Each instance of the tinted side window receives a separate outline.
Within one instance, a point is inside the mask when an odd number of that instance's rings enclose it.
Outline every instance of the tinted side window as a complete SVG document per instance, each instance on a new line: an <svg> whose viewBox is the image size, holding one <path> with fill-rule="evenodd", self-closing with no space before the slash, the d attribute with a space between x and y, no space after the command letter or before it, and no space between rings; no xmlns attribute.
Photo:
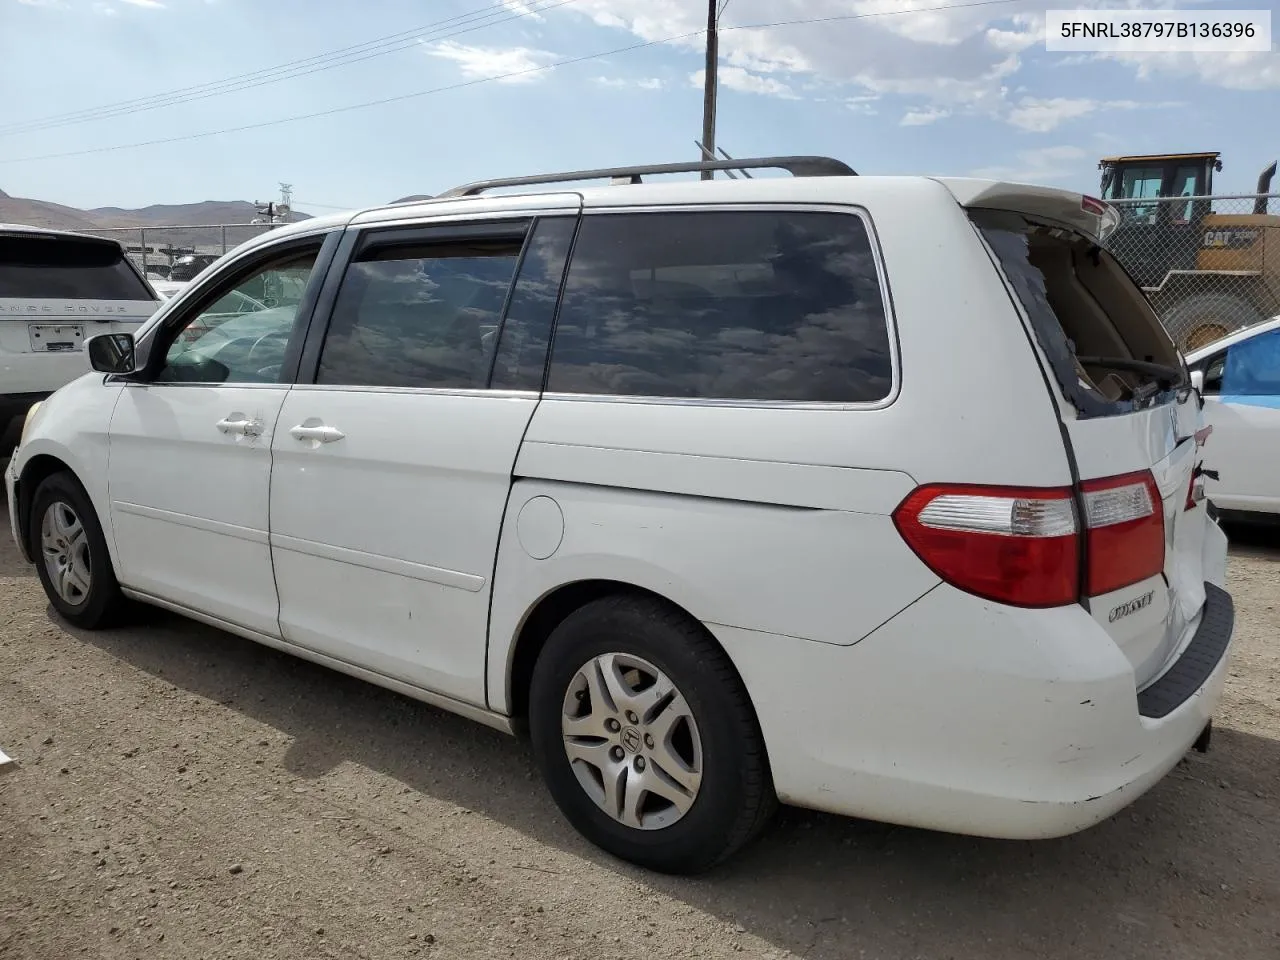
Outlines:
<svg viewBox="0 0 1280 960"><path fill-rule="evenodd" d="M1252 337L1228 348L1222 376L1220 392L1225 396L1280 396L1280 329Z"/></svg>
<svg viewBox="0 0 1280 960"><path fill-rule="evenodd" d="M864 402L884 399L891 388L891 359L885 308L870 239L862 219L854 214L710 211L587 216L583 221L568 274L553 346L548 391L590 394L781 401Z"/></svg>
<svg viewBox="0 0 1280 960"><path fill-rule="evenodd" d="M469 240L374 248L349 266L337 298L321 355L316 382L320 384L428 388L486 388L501 315L518 261L522 240Z"/></svg>
<svg viewBox="0 0 1280 960"><path fill-rule="evenodd" d="M541 390L545 370L547 351L565 267L578 218L561 217L540 220L536 226L527 247L503 325L491 385L496 389Z"/></svg>
<svg viewBox="0 0 1280 960"><path fill-rule="evenodd" d="M52 236L0 236L0 297L148 301L156 299L126 261L122 248L114 242Z"/></svg>

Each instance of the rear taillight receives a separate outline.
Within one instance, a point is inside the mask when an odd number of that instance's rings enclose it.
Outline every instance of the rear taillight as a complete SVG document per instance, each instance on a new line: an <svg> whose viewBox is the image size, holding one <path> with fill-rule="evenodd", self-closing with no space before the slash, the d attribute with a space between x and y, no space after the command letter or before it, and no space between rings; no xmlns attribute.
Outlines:
<svg viewBox="0 0 1280 960"><path fill-rule="evenodd" d="M1098 216L1104 215L1107 211L1108 207L1104 202L1096 198L1089 196L1082 196L1081 208L1084 212Z"/></svg>
<svg viewBox="0 0 1280 960"><path fill-rule="evenodd" d="M1103 595L1149 578L1162 572L1164 565L1164 519L1162 501L1153 476L1148 470L1109 478L1082 482L1080 486L1086 532L1087 574L1086 592L1091 596Z"/></svg>
<svg viewBox="0 0 1280 960"><path fill-rule="evenodd" d="M928 485L913 491L893 513L894 522L907 544L941 578L956 587L985 598L1016 606L1047 607L1064 605L1078 601L1079 546L1072 491L1068 488L1012 488L966 485Z"/></svg>
<svg viewBox="0 0 1280 960"><path fill-rule="evenodd" d="M1083 517L1077 519L1076 502L1071 488L1015 488L992 486L935 484L917 488L896 508L892 519L907 544L939 577L957 588L991 600L1022 607L1053 607L1077 602L1082 592L1079 577L1082 540L1086 554L1084 595L1104 595L1161 573L1164 565L1164 523L1162 502L1151 472L1142 472L1080 483L1080 501Z"/></svg>

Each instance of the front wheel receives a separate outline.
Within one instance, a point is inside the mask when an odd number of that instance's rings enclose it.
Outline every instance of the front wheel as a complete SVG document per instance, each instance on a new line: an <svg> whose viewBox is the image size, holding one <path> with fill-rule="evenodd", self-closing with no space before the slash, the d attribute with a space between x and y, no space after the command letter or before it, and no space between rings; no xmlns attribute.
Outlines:
<svg viewBox="0 0 1280 960"><path fill-rule="evenodd" d="M657 599L622 595L599 599L570 614L551 634L536 664L530 692L530 731L536 756L553 798L573 825L590 841L620 858L662 872L686 874L704 871L731 855L759 831L776 805L764 744L751 703L731 663L701 625Z"/></svg>
<svg viewBox="0 0 1280 960"><path fill-rule="evenodd" d="M78 628L95 629L108 625L123 611L125 601L113 571L102 529L87 494L70 473L62 472L46 478L37 488L33 497L28 529L38 574L49 600L62 618Z"/></svg>

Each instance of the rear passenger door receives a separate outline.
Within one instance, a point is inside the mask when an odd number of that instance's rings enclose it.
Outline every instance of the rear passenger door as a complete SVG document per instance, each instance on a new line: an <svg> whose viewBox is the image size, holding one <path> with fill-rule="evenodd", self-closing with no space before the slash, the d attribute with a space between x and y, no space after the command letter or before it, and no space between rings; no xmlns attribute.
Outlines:
<svg viewBox="0 0 1280 960"><path fill-rule="evenodd" d="M270 537L284 639L325 655L463 702L484 706L484 664L489 602L497 541L519 446L540 395L551 328L564 267L577 222L577 210L514 219L359 228L348 240L349 262L327 297L333 304L326 323L314 323L297 386L285 401L273 447Z"/></svg>

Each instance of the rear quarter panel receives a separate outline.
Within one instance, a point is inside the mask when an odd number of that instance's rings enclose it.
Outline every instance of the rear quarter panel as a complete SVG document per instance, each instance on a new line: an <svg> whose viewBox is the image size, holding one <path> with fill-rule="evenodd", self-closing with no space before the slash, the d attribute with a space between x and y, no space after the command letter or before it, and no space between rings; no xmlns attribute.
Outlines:
<svg viewBox="0 0 1280 960"><path fill-rule="evenodd" d="M944 186L928 179L842 178L786 181L777 202L859 207L869 215L881 250L898 350L900 383L879 408L761 406L547 396L535 412L517 461L514 484L499 543L490 631L488 690L492 709L507 710L510 663L520 627L539 600L563 584L599 578L633 584L675 601L703 622L837 646L853 645L939 583L900 538L890 514L918 483L946 482L1057 486L1071 483L1055 408L1026 334L999 277L964 213ZM672 187L671 204L759 202L760 192L742 181ZM621 204L628 190L588 195L587 205Z"/></svg>

